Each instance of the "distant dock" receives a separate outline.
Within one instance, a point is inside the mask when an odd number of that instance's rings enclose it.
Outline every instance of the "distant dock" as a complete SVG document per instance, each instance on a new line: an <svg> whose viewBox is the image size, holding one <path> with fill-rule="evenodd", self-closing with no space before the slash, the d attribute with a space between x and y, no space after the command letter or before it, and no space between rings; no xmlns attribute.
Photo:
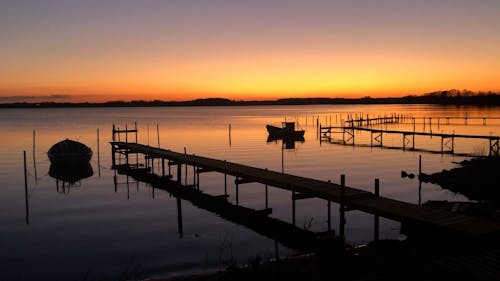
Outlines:
<svg viewBox="0 0 500 281"><path fill-rule="evenodd" d="M370 147L382 147L395 149L421 151L445 154L451 154L469 156L469 154L455 150L455 140L460 139L478 139L488 141L488 156L500 156L500 136L492 135L477 135L446 133L440 133L416 131L416 125L417 121L422 122L431 128L433 124L436 125L444 124L449 125L450 120L461 120L463 125L467 125L470 120L480 120L484 126L488 120L500 120L500 117L412 117L395 115L393 116L388 116L372 118L366 117L367 118L350 119L346 121L344 126L324 126L318 125L318 133L321 141L324 141L346 145L358 145L355 141L355 132L370 132ZM437 137L441 140L439 149L430 150L420 149L416 146L415 136L420 136ZM413 131L379 129L370 127L381 124L413 124ZM399 146L384 146L384 136L398 136L402 139Z"/></svg>

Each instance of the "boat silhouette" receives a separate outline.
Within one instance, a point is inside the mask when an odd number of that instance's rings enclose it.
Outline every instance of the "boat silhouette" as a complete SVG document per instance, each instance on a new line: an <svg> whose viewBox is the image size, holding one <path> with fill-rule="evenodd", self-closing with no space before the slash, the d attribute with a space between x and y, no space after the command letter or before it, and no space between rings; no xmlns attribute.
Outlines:
<svg viewBox="0 0 500 281"><path fill-rule="evenodd" d="M82 143L72 140L66 139L53 145L49 150L47 154L51 163L53 164L71 166L77 166L85 164L90 162L92 155L92 151L89 147Z"/></svg>

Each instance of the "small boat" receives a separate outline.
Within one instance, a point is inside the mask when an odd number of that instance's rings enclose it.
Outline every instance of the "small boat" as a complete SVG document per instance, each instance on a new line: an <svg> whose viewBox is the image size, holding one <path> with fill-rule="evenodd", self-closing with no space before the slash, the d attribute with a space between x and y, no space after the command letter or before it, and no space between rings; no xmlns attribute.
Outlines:
<svg viewBox="0 0 500 281"><path fill-rule="evenodd" d="M267 130L270 136L276 137L279 138L303 138L305 130L295 130L295 123L293 122L283 122L283 126L281 127L274 126L270 125L266 125Z"/></svg>
<svg viewBox="0 0 500 281"><path fill-rule="evenodd" d="M92 150L87 146L79 142L67 139L54 144L50 149L47 154L52 164L73 166L85 164L90 162L92 155Z"/></svg>

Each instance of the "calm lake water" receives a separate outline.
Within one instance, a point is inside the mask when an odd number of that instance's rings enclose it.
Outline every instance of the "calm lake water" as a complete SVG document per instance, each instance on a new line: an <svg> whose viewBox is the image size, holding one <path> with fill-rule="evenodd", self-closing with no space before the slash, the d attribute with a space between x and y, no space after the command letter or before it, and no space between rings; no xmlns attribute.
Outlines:
<svg viewBox="0 0 500 281"><path fill-rule="evenodd" d="M500 116L499 108L449 107L422 105L350 105L344 106L192 107L45 109L0 109L0 128L2 135L0 170L0 280L88 280L105 279L114 280L140 274L165 276L223 268L230 262L245 263L257 256L267 259L275 257L275 242L244 227L224 220L213 213L195 207L186 201L182 201L183 233L179 235L176 199L164 191L155 190L143 183L137 183L123 175L116 175L111 168L110 142L112 123L122 128L137 121L139 142L170 149L220 159L322 180L338 182L341 174L345 174L347 186L373 191L374 178L380 178L380 195L417 204L419 197L417 181L401 177L401 170L417 173L419 154L423 159L423 172L431 173L451 168L467 157L390 149L350 146L318 142L314 120L318 119L324 125L337 124L346 119L348 114L381 115L401 114L430 117L447 116ZM46 153L53 144L68 137L86 144L95 152L91 162L93 175L68 188L57 188L55 179L49 175L50 164ZM327 203L319 198L296 201L296 225L316 232L327 231ZM460 119L447 124L416 124L416 130L461 134L500 135L500 120L489 121L484 126L481 120L470 120L466 126ZM282 150L281 142L267 142L266 124L278 124L285 120L296 121L306 130L305 141L296 143L295 148ZM347 212L346 240L353 245L367 244L373 237L373 216L359 211ZM291 192L269 188L269 205L273 208L272 217L292 223ZM264 209L264 186L254 183L240 186L239 204L251 208ZM423 184L420 200L469 200L464 197L431 184ZM200 174L200 187L204 192L215 195L224 193L223 175L215 173ZM456 140L454 150L472 154L488 154L488 141ZM381 239L405 239L400 233L400 223L381 218L380 235ZM26 224L23 160L23 150L27 152L29 224ZM440 138L418 137L415 141L419 148L440 149ZM356 133L356 143L370 144L370 133ZM384 145L401 145L401 137L384 136ZM389 125L379 127L398 130L413 130L413 124ZM338 205L332 204L333 229L338 227ZM235 202L234 178L229 179L229 201ZM295 252L280 245L278 251L281 256L291 255ZM97 144L97 128L100 133L100 145ZM33 130L36 138L33 152Z"/></svg>

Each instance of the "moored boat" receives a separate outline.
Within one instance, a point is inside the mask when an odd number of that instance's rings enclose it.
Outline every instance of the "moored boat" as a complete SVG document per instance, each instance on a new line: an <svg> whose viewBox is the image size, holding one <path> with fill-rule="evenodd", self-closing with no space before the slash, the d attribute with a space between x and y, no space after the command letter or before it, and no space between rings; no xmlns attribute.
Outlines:
<svg viewBox="0 0 500 281"><path fill-rule="evenodd" d="M92 151L89 147L82 143L72 140L66 139L55 144L50 148L47 154L52 164L65 165L80 165L85 164L90 162L92 155Z"/></svg>
<svg viewBox="0 0 500 281"><path fill-rule="evenodd" d="M266 125L267 130L270 136L281 138L303 138L305 130L295 130L295 123L293 122L283 122L283 126L279 127L271 125Z"/></svg>

